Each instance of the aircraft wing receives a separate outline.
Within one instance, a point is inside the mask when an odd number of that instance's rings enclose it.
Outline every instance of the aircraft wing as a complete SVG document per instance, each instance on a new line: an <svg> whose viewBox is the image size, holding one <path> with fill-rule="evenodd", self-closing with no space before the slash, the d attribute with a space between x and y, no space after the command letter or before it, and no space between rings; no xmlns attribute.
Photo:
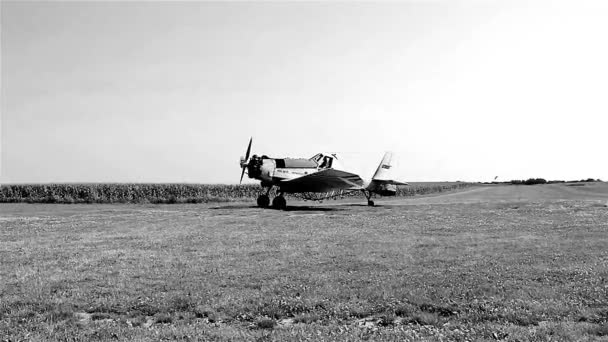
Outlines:
<svg viewBox="0 0 608 342"><path fill-rule="evenodd" d="M296 192L328 192L338 190L362 190L363 181L358 175L335 169L326 169L321 171L293 179L281 181L280 186L282 191L295 193Z"/></svg>

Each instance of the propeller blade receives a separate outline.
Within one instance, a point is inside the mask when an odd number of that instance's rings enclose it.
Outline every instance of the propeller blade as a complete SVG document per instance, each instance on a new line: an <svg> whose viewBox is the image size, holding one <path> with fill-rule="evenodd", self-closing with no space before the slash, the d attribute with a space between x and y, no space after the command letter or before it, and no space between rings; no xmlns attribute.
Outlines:
<svg viewBox="0 0 608 342"><path fill-rule="evenodd" d="M251 137L249 142L245 157L245 163L247 163L249 159L251 149L252 141L252 137ZM242 171L240 179L240 183L241 185L242 181L246 167L246 165L243 165L242 167Z"/></svg>
<svg viewBox="0 0 608 342"><path fill-rule="evenodd" d="M252 142L252 138L251 136L250 140L247 150L245 158L246 163L247 162L249 158Z"/></svg>
<svg viewBox="0 0 608 342"><path fill-rule="evenodd" d="M242 169L242 173L240 179L240 183L238 184L242 184L242 180L244 175L245 169L247 167L243 166Z"/></svg>

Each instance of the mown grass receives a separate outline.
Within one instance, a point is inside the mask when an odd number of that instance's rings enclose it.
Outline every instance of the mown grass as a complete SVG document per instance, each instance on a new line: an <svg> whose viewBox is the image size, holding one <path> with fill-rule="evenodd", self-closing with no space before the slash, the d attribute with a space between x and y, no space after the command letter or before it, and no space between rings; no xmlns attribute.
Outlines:
<svg viewBox="0 0 608 342"><path fill-rule="evenodd" d="M0 203L56 203L63 204L86 203L134 203L143 204L147 203L162 204L223 202L243 200L254 200L261 193L262 189L259 185L252 184L238 185L210 184L12 184L0 186ZM473 185L469 183L440 182L438 183L420 183L398 189L397 196L410 196L434 193L464 188ZM342 197L364 197L361 192L342 193Z"/></svg>
<svg viewBox="0 0 608 342"><path fill-rule="evenodd" d="M219 340L384 340L505 340L516 341L559 340L606 340L608 319L608 212L605 207L582 201L541 201L528 203L503 201L483 204L448 204L368 207L348 206L290 212L267 211L246 207L202 207L198 205L148 206L95 206L5 205L1 207L0 234L0 335L12 340Z"/></svg>

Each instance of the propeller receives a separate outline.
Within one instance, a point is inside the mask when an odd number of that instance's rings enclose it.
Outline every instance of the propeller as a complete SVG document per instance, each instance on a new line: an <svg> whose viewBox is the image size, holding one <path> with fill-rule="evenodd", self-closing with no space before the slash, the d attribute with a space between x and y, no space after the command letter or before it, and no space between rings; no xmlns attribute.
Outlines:
<svg viewBox="0 0 608 342"><path fill-rule="evenodd" d="M248 145L248 146L245 157L244 159L241 159L241 163L242 171L239 184L241 184L245 172L246 166L247 168L247 163L249 159L252 142L252 136Z"/></svg>

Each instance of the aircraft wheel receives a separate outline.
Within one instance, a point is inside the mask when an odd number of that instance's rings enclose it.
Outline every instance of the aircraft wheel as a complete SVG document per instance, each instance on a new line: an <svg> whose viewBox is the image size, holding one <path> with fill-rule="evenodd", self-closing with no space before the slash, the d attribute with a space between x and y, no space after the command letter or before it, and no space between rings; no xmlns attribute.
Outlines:
<svg viewBox="0 0 608 342"><path fill-rule="evenodd" d="M374 201L370 200L368 200L368 206L374 206L375 205Z"/></svg>
<svg viewBox="0 0 608 342"><path fill-rule="evenodd" d="M260 208L268 208L270 203L270 200L268 196L266 195L260 195L257 199L257 203Z"/></svg>
<svg viewBox="0 0 608 342"><path fill-rule="evenodd" d="M272 206L275 209L283 210L286 209L286 201L284 197L282 196L278 196L273 199Z"/></svg>

